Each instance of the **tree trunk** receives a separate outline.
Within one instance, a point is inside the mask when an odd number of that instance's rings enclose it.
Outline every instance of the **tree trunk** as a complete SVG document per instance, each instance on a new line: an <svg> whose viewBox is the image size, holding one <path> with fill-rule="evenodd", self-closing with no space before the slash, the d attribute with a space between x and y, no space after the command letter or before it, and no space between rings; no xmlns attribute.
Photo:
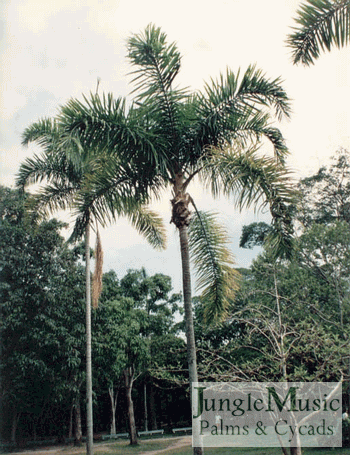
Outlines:
<svg viewBox="0 0 350 455"><path fill-rule="evenodd" d="M116 434L116 414L117 400L119 391L118 389L115 393L114 390L113 385L108 389L111 402L111 409L112 413L111 424L110 434L112 435Z"/></svg>
<svg viewBox="0 0 350 455"><path fill-rule="evenodd" d="M157 417L155 401L155 397L154 388L152 384L150 386L150 391L149 395L150 397L150 401L149 405L150 411L151 429L153 430L157 430L158 429L157 422Z"/></svg>
<svg viewBox="0 0 350 455"><path fill-rule="evenodd" d="M81 445L82 441L82 428L81 413L80 400L79 397L76 401L74 408L75 418L75 444Z"/></svg>
<svg viewBox="0 0 350 455"><path fill-rule="evenodd" d="M189 252L188 229L186 224L179 227L180 243L182 265L183 287L184 308L185 316L185 322L187 346L187 356L189 371L189 379L191 402L191 416L192 414L192 382L198 382L197 367L197 363L195 341L193 319L191 287L190 263ZM202 447L193 447L193 455L202 455L204 452Z"/></svg>
<svg viewBox="0 0 350 455"><path fill-rule="evenodd" d="M290 450L291 455L302 455L302 452L301 447L291 447Z"/></svg>
<svg viewBox="0 0 350 455"><path fill-rule="evenodd" d="M68 434L68 438L71 439L72 439L73 435L73 421L74 403L74 399L73 401L70 412L69 429Z"/></svg>
<svg viewBox="0 0 350 455"><path fill-rule="evenodd" d="M148 420L147 403L147 386L145 382L144 385L144 411L145 427L145 431L148 431Z"/></svg>
<svg viewBox="0 0 350 455"><path fill-rule="evenodd" d="M172 206L172 221L179 230L180 244L182 267L183 291L185 322L187 349L187 356L189 372L189 381L191 401L191 416L192 414L192 383L198 382L196 352L194 332L192 304L190 265L189 247L188 232L188 226L190 223L191 214L189 210L189 205L191 201L191 197L185 192L189 181L185 182L183 172L176 173L173 189L174 198L171 200ZM202 447L194 447L193 450L194 455L201 455L204 453ZM198 419L194 419L193 425L199 425ZM199 433L199 428L193 429L193 432Z"/></svg>
<svg viewBox="0 0 350 455"><path fill-rule="evenodd" d="M126 392L128 411L129 424L130 436L130 445L138 445L136 426L134 413L134 409L132 397L132 389L133 385L134 375L133 367L129 367L124 370Z"/></svg>
<svg viewBox="0 0 350 455"><path fill-rule="evenodd" d="M16 444L16 438L17 428L20 416L20 412L19 414L15 408L12 421L11 432L11 442L12 444Z"/></svg>
<svg viewBox="0 0 350 455"><path fill-rule="evenodd" d="M90 274L90 230L89 221L87 222L85 236L85 250L86 272L86 390L86 397L87 415L86 419L87 433L87 441L86 443L87 455L93 455L93 422L92 399L92 370L91 347L91 297Z"/></svg>

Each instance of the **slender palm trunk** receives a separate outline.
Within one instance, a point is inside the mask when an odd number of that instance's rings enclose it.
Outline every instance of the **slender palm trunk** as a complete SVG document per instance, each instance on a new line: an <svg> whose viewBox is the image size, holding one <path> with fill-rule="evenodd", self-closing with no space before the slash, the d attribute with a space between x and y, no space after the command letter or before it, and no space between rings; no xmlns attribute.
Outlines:
<svg viewBox="0 0 350 455"><path fill-rule="evenodd" d="M183 288L184 307L185 315L185 322L187 345L187 356L189 371L189 379L190 383L194 382L198 382L196 353L195 342L193 319L191 287L190 262L189 253L188 230L187 226L181 226L179 229L182 266Z"/></svg>
<svg viewBox="0 0 350 455"><path fill-rule="evenodd" d="M184 308L185 314L185 322L187 346L187 356L189 371L189 379L191 398L191 414L192 412L192 382L198 382L197 365L196 351L193 318L192 303L191 286L190 263L189 249L188 232L188 228L186 224L179 227L180 244L182 265L183 287ZM204 453L202 447L193 447L193 455L201 455Z"/></svg>
<svg viewBox="0 0 350 455"><path fill-rule="evenodd" d="M87 428L87 442L86 447L87 451L87 455L93 455L93 423L92 400L92 369L91 346L91 297L90 274L90 228L89 223L87 223L85 235L85 240L86 280L86 384L87 414L86 422Z"/></svg>

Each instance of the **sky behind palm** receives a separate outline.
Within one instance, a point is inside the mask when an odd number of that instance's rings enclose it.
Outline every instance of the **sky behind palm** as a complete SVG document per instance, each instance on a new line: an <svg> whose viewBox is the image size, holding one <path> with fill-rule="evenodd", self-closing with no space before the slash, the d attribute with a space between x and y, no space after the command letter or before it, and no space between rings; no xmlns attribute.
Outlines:
<svg viewBox="0 0 350 455"><path fill-rule="evenodd" d="M71 97L79 97L96 89L97 78L101 79L99 92L113 92L115 96L128 96L131 90L125 43L130 34L140 32L151 21L168 35L169 42L176 41L183 58L181 71L177 81L179 85L194 90L203 88L203 83L217 77L229 67L235 72L240 68L242 72L253 62L270 78L283 77L284 87L292 101L293 114L290 121L284 121L280 126L291 153L287 164L295 171L296 177L309 175L327 162L339 147L350 148L350 48L325 54L310 68L294 67L285 41L300 1L296 0L218 0L214 2L204 2L197 0L179 0L175 3L158 0L97 0L44 2L40 0L3 0L0 4L2 37L0 47L1 70L0 119L0 137L1 145L0 166L1 184L13 186L19 163L34 152L35 147L25 148L21 146L21 132L31 123L43 117L56 115L59 105L63 104ZM154 206L162 213L169 232L169 246L166 252L154 252L123 219L101 233L105 254L105 270L114 269L120 277L130 268L145 266L150 274L159 272L171 275L176 291L182 286L178 270L180 265L177 236L173 225L169 225L170 215L170 195L166 195ZM232 247L237 259L238 266L247 266L256 252L238 249L241 226L255 220L268 219L267 215L256 216L250 211L240 214L235 210L232 201L214 201L195 184L189 189L199 208L219 211L232 237Z"/></svg>

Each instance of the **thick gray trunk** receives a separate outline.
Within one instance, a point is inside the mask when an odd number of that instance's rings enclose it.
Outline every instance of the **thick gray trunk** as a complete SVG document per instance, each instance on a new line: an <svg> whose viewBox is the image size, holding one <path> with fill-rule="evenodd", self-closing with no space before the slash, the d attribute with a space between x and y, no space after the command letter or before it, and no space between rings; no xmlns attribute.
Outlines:
<svg viewBox="0 0 350 455"><path fill-rule="evenodd" d="M85 247L86 275L86 387L87 415L86 419L87 431L87 444L86 442L87 455L93 455L93 422L92 399L92 369L91 346L91 296L90 273L90 228L89 223L87 223L85 235Z"/></svg>
<svg viewBox="0 0 350 455"><path fill-rule="evenodd" d="M190 263L188 233L187 225L179 226L180 244L182 265L183 287L184 308L185 316L186 339L187 343L187 356L189 372L189 381L191 397L191 415L192 413L192 382L198 382L197 363L194 330L192 303L191 286ZM193 455L201 455L204 453L203 448L199 447L193 447Z"/></svg>

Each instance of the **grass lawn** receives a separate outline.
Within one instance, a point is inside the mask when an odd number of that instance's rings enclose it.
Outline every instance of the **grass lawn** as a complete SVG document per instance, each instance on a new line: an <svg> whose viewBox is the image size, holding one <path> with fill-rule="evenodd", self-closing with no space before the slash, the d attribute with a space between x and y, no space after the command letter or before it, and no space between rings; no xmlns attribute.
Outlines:
<svg viewBox="0 0 350 455"><path fill-rule="evenodd" d="M190 438L185 439L178 437L170 437L170 438L147 440L140 439L138 446L131 446L127 440L105 443L98 443L94 444L94 451L95 455L140 455L158 451L163 451L158 455L192 455L193 451ZM204 455L283 455L280 448L231 448L204 448ZM315 448L303 448L303 455L346 455L350 454L350 448L323 449ZM61 447L50 448L50 455L86 455L85 445L79 448L70 446ZM20 455L44 455L43 447L34 451L16 452Z"/></svg>
<svg viewBox="0 0 350 455"><path fill-rule="evenodd" d="M139 446L130 446L128 441L118 441L113 443L103 444L99 443L95 445L95 455L137 455L146 454L150 452L161 450L166 450L159 455L192 455L193 451L190 442L185 446L174 448L174 445L180 443L181 438L172 438L151 440L139 440ZM229 448L204 448L205 455L282 455L281 449L277 448ZM348 455L350 452L350 448L323 449L314 448L303 448L303 455ZM79 450L68 447L58 452L63 455L81 455L86 453L84 447Z"/></svg>

